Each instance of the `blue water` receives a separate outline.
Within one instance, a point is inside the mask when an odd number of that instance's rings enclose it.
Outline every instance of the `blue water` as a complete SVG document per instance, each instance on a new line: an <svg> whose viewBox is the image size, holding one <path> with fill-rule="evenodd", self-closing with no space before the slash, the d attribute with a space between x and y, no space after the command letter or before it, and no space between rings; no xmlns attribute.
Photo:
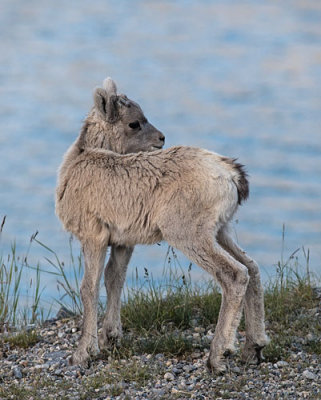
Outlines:
<svg viewBox="0 0 321 400"><path fill-rule="evenodd" d="M76 137L82 122L92 103L92 91L107 76L113 77L121 91L140 103L150 121L166 134L166 147L177 144L195 145L238 158L248 169L251 185L251 199L240 209L234 225L239 243L260 263L264 277L273 274L281 252L282 224L286 226L285 256L303 246L311 252L310 267L315 271L320 270L321 258L321 5L319 0L304 2L298 0L270 1L162 1L142 0L132 1L80 0L76 1L0 0L0 217L8 215L1 241L1 253L6 254L12 241L16 240L18 252L25 253L32 232L39 231L38 238L56 251L63 260L68 259L68 235L64 233L54 214L54 193L56 173L64 152ZM155 276L160 275L167 247L163 246L137 247L130 269L148 267ZM46 264L44 257L48 255L40 246L34 245L29 256L30 262Z"/></svg>

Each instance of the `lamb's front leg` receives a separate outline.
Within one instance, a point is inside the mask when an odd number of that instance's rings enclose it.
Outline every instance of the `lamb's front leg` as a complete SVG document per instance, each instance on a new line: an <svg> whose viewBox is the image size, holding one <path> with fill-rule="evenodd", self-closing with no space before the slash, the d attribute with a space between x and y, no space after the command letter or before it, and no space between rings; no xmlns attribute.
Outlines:
<svg viewBox="0 0 321 400"><path fill-rule="evenodd" d="M72 356L71 361L73 365L81 364L86 365L88 359L91 354L94 355L99 352L97 329L97 310L99 294L99 285L104 263L106 253L107 245L103 245L97 241L90 240L83 244L83 250L85 262L85 270L80 290L83 307L83 320L82 335L77 349Z"/></svg>
<svg viewBox="0 0 321 400"><path fill-rule="evenodd" d="M103 323L102 331L99 337L99 342L101 348L107 346L111 339L122 337L122 328L120 315L121 301L121 293L125 281L127 269L134 247L116 246L112 246L111 250L111 254L105 270L105 283L107 294L107 309Z"/></svg>

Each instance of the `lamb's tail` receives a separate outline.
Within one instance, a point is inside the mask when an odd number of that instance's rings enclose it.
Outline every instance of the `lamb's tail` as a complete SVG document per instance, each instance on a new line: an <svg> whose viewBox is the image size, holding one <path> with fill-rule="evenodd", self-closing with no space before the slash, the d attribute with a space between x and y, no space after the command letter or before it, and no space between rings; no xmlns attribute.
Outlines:
<svg viewBox="0 0 321 400"><path fill-rule="evenodd" d="M238 196L238 203L239 205L249 197L249 185L248 178L247 180L248 175L245 169L244 165L240 164L241 163L236 162L236 159L226 158L228 157L222 157L222 160L230 165L236 173L235 179L234 177L233 180L237 188Z"/></svg>

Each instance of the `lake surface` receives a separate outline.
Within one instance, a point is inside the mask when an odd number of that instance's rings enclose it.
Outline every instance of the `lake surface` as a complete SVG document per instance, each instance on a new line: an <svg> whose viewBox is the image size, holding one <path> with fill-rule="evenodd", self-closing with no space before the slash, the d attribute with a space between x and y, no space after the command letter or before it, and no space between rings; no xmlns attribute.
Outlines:
<svg viewBox="0 0 321 400"><path fill-rule="evenodd" d="M36 231L40 240L58 253L63 260L68 258L68 238L54 214L54 192L57 170L64 152L77 136L83 120L92 105L92 91L108 75L118 83L119 90L140 103L148 119L166 135L166 147L178 144L200 146L238 159L246 165L250 176L251 194L249 201L238 211L234 225L239 243L260 263L265 278L273 274L281 253L283 223L286 228L284 257L303 246L311 251L310 264L314 271L320 271L321 259L321 5L320 0L248 1L111 1L102 0L80 1L1 0L0 7L0 217L8 215L1 241L1 252L5 255L14 239L21 255L27 250L30 236ZM137 247L130 269L148 267L156 277L161 273L167 246ZM28 260L45 264L46 251L34 244ZM182 265L189 265L183 257ZM299 259L304 263L302 252Z"/></svg>

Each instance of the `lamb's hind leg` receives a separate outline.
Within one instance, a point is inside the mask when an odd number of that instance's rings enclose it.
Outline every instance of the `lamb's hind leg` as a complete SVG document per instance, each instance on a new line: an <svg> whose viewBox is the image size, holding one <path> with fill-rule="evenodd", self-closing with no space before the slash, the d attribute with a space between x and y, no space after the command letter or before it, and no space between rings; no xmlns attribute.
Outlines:
<svg viewBox="0 0 321 400"><path fill-rule="evenodd" d="M99 343L101 347L107 346L110 340L116 338L121 337L122 333L121 318L120 319L121 297L121 293L126 277L127 267L131 257L134 247L116 246L112 246L110 257L105 270L105 283L107 294L107 309L103 323L102 331L99 337Z"/></svg>
<svg viewBox="0 0 321 400"><path fill-rule="evenodd" d="M264 313L264 294L260 278L259 268L256 262L247 255L234 241L228 233L227 228L223 228L216 237L221 246L233 256L237 260L247 267L250 279L245 296L244 313L245 311L246 341L242 357L244 361L255 362L259 363L263 359L262 350L270 341L265 332Z"/></svg>
<svg viewBox="0 0 321 400"><path fill-rule="evenodd" d="M226 368L223 359L225 355L235 351L235 343L236 333L241 317L243 306L243 300L249 279L246 267L238 262L216 243L213 243L212 236L206 240L202 239L201 243L195 243L195 235L189 243L185 242L180 245L175 244L178 248L186 254L189 259L200 266L216 278L222 289L222 301L213 341L212 340L208 363L208 367L212 370L218 372L223 372Z"/></svg>
<svg viewBox="0 0 321 400"><path fill-rule="evenodd" d="M71 359L71 363L75 365L80 364L86 364L90 354L97 354L99 350L97 332L97 310L99 294L99 285L104 263L107 247L107 243L92 239L83 242L83 249L85 264L85 270L80 290L83 307L83 318L82 335L77 349L74 353Z"/></svg>

